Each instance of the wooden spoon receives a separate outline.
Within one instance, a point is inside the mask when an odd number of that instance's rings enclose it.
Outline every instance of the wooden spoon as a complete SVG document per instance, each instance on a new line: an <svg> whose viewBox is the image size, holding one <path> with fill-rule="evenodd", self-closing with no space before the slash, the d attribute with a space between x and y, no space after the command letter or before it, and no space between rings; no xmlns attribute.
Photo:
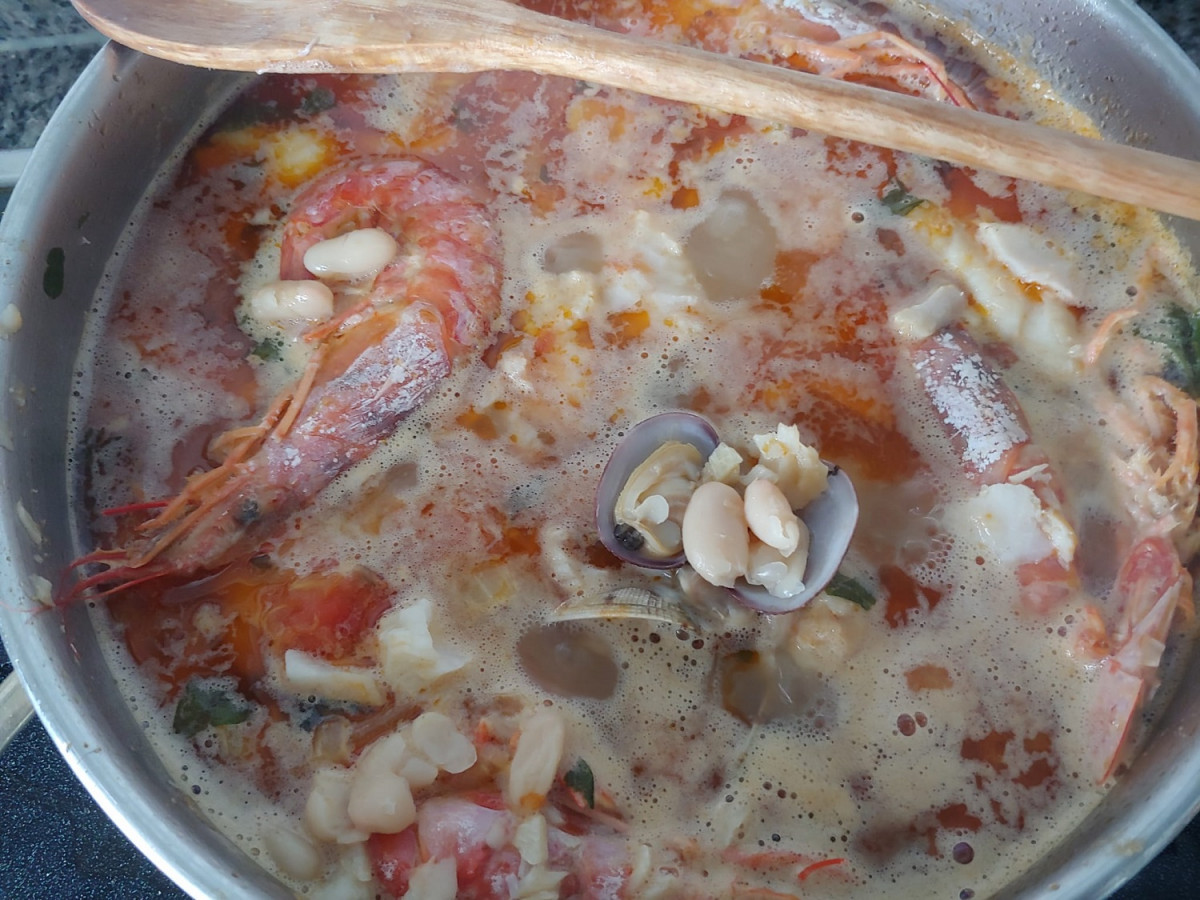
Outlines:
<svg viewBox="0 0 1200 900"><path fill-rule="evenodd" d="M72 0L82 16L109 38L149 55L201 67L262 72L466 72L496 69L524 70L573 78L807 129L1142 206L1200 220L1200 163L895 93L607 31L536 13L502 0L334 0L298 3L293 0Z"/></svg>

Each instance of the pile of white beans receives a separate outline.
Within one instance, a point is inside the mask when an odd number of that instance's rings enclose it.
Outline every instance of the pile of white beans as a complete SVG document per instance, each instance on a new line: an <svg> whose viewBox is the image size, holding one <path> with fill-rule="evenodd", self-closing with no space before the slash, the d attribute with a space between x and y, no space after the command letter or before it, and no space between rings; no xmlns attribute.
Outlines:
<svg viewBox="0 0 1200 900"><path fill-rule="evenodd" d="M249 298L249 313L261 323L310 322L324 322L332 318L334 313L334 293L329 283L358 283L373 277L393 261L399 252L399 245L391 235L379 228L362 228L322 241L309 247L303 258L304 267L316 278L300 280L276 280L259 287Z"/></svg>

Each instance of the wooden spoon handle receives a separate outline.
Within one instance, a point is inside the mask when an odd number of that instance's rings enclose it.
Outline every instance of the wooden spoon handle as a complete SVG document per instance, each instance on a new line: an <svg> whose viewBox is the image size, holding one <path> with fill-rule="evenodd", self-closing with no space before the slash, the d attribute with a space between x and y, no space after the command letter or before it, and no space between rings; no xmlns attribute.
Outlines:
<svg viewBox="0 0 1200 900"><path fill-rule="evenodd" d="M498 0L355 0L298 6L285 0L220 0L191 4L149 0L73 0L83 16L108 37L153 56L204 67L265 72L377 72L523 70L574 78L798 127L1185 216L1200 220L1200 163L891 92L602 30L547 16Z"/></svg>
<svg viewBox="0 0 1200 900"><path fill-rule="evenodd" d="M640 54L628 53L618 71L606 65L604 83L674 100L697 102L696 82L704 82L702 106L794 126L1061 188L1073 190L1200 220L1200 163L920 98L737 59L720 58L688 48L657 45Z"/></svg>

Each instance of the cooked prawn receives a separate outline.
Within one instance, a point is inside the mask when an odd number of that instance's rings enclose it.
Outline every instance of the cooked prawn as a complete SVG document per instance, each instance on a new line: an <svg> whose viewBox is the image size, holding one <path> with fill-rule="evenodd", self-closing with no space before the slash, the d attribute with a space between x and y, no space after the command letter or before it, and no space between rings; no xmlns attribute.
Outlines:
<svg viewBox="0 0 1200 900"><path fill-rule="evenodd" d="M1032 440L1030 430L1016 396L984 358L974 339L963 329L954 327L939 332L914 347L911 355L918 379L930 399L969 478L983 487L999 485L1028 488L1031 494L1033 523L1043 534L1046 553L1042 558L1022 561L1016 568L1023 606L1040 615L1061 604L1078 588L1079 578L1074 559L1076 536L1063 511L1064 491L1044 451Z"/></svg>
<svg viewBox="0 0 1200 900"><path fill-rule="evenodd" d="M841 80L875 80L892 89L908 92L968 108L976 108L965 91L952 80L943 61L893 32L874 29L844 13L837 27L804 17L805 9L792 6L786 9L765 6L746 8L710 8L687 27L688 34L707 48L723 53L742 54L765 43L772 63ZM843 34L839 29L862 29L856 33Z"/></svg>
<svg viewBox="0 0 1200 900"><path fill-rule="evenodd" d="M1121 605L1111 641L1114 650L1104 660L1098 678L1096 703L1090 720L1094 731L1090 743L1097 756L1096 771L1099 782L1111 776L1119 763L1135 715L1157 686L1157 670L1176 610L1182 606L1190 609L1192 584L1191 577L1181 564L1174 546L1160 535L1142 540L1128 555L1116 580L1115 589Z"/></svg>
<svg viewBox="0 0 1200 900"><path fill-rule="evenodd" d="M296 197L283 232L280 278L311 279L302 259L315 243L361 228L383 228L401 246L398 255L378 273L360 300L304 336L313 349L299 382L279 396L257 424L222 433L209 447L224 457L219 466L189 478L181 492L138 528L139 537L129 546L95 552L75 564L102 562L108 569L82 580L63 597L66 601L93 587L107 594L138 582L165 576L194 577L251 556L286 516L308 504L337 476L362 459L393 432L405 415L423 402L466 352L483 348L500 305L498 239L485 209L456 181L428 163L410 156L352 163L319 177Z"/></svg>
<svg viewBox="0 0 1200 900"><path fill-rule="evenodd" d="M1108 412L1134 448L1130 456L1114 461L1126 490L1126 505L1139 533L1116 578L1113 593L1120 607L1110 635L1095 641L1096 628L1090 629L1092 644L1108 651L1100 660L1093 720L1097 778L1103 781L1112 775L1120 762L1135 715L1157 687L1157 668L1177 611L1190 618L1194 615L1192 578L1179 560L1193 556L1199 533L1196 522L1200 452L1196 402L1190 396L1160 378L1145 375L1133 385L1131 401L1116 402Z"/></svg>
<svg viewBox="0 0 1200 900"><path fill-rule="evenodd" d="M1147 534L1165 534L1184 544L1195 540L1196 514L1199 493L1200 453L1197 405L1187 394L1160 378L1145 375L1134 386L1135 403L1127 410L1134 415L1117 420L1136 449L1128 459L1119 462L1121 477L1127 488L1127 505L1132 515Z"/></svg>
<svg viewBox="0 0 1200 900"><path fill-rule="evenodd" d="M1176 611L1193 615L1191 577L1181 563L1178 547L1193 539L1200 463L1196 404L1189 396L1161 379L1145 375L1134 387L1135 402L1112 410L1137 450L1116 463L1129 490L1127 504L1136 529L1112 589L1117 615L1109 627L1095 605L1087 602L1067 652L1098 673L1091 721L1098 779L1108 779L1118 764L1136 713L1157 686L1157 670ZM938 333L913 349L915 371L937 409L969 477L981 484L1026 483L1058 526L1057 552L1016 567L1024 606L1040 614L1049 611L1080 590L1074 557L1063 559L1063 537L1074 547L1075 537L1062 513L1063 492L1043 453L1031 442L1029 428L1013 394L983 359L967 332L954 328ZM1121 322L1114 317L1104 328L1111 330Z"/></svg>

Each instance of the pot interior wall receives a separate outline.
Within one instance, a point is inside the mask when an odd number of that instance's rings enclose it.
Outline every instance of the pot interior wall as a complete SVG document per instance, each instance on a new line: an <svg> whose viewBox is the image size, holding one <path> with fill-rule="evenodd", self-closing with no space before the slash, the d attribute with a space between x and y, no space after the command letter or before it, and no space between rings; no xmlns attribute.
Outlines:
<svg viewBox="0 0 1200 900"><path fill-rule="evenodd" d="M161 63L110 45L92 62L50 123L5 213L0 244L0 307L14 302L21 310L22 328L2 346L4 428L13 448L0 459L9 513L19 504L35 527L23 527L11 513L3 518L3 542L10 567L0 587L4 643L52 737L98 802L136 844L177 883L196 896L293 895L247 860L243 852L211 826L158 762L110 675L83 605L64 610L37 609L36 595L59 586L76 551L75 486L68 482L66 454L72 380L78 365L83 324L119 237L158 182L155 177L225 104L244 79Z"/></svg>
<svg viewBox="0 0 1200 900"><path fill-rule="evenodd" d="M150 857L185 889L197 896L292 896L210 826L160 767L107 671L84 608L33 612L37 577L57 586L76 549L75 486L67 481L65 452L72 376L77 366L82 326L117 240L162 171L226 103L245 79L160 63L110 46L101 52L57 113L9 205L0 234L0 309L12 302L20 308L24 326L0 347L0 376L6 386L0 442L12 445L0 458L9 511L19 502L40 533L40 541L11 514L0 523L0 541L11 566L0 584L0 620L5 642L53 737L101 805ZM938 6L965 19L985 38L1015 47L1046 72L1060 91L1101 120L1110 135L1163 151L1189 156L1200 143L1200 74L1146 17L1127 3L1081 2L1069 13L1047 13L1041 0L1010 0L1002 5L950 0ZM1196 812L1200 764L1194 736L1200 727L1200 695L1179 692L1158 723L1154 742L1093 817L1005 895L1100 896L1145 863ZM1179 222L1178 232L1187 245L1200 249L1200 226ZM62 294L54 290L56 247L62 251ZM1192 659L1184 683L1200 677L1200 661Z"/></svg>

